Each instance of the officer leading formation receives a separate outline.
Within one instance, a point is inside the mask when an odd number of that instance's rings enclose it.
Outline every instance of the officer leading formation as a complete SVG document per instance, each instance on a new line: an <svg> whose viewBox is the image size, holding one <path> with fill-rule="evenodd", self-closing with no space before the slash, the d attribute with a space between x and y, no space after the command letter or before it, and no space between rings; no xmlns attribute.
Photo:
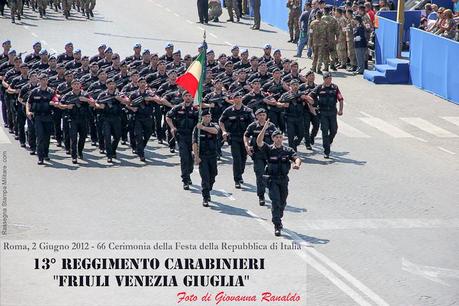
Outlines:
<svg viewBox="0 0 459 306"><path fill-rule="evenodd" d="M260 57L250 56L248 50L233 46L229 56L223 53L216 56L213 50L206 50L207 70L203 84L203 100L201 107L195 106L192 94L180 88L176 79L185 73L193 62L193 57L178 50L170 43L166 44L163 54L154 53L138 44L133 45L133 54L124 58L105 45L98 46L96 55L85 56L69 42L61 54L55 55L43 50L39 41L33 44L32 51L25 56L12 49L10 40L2 42L3 51L0 56L0 95L4 125L24 149L37 156L39 166L51 162L49 151L52 137L57 148L62 148L75 166L86 159L85 146L90 145L98 149L100 154L105 155L108 164L116 163L118 146L128 146L141 162L148 163L146 148L153 137L159 145L166 145L172 154L178 148L180 159L183 190L190 190L192 172L197 164L201 178L203 206L207 207L211 201L211 194L218 172L218 162L222 157L222 149L227 142L231 153L234 185L238 189L242 188L248 156L253 161L259 205L264 207L266 189L272 202L272 217L276 236L281 234L283 213L288 193L288 176L292 163L295 170L302 164L297 152L303 142L307 151L317 151L319 147L313 147L319 128L322 133L323 158L330 159L331 147L338 129L337 116L343 115L343 97L337 85L332 82L332 74L323 72L321 84L316 84L314 72L310 71L303 75L297 63L282 57L281 51L266 44ZM205 52L204 45L199 45L197 52ZM288 146L284 145L284 132L287 136Z"/></svg>

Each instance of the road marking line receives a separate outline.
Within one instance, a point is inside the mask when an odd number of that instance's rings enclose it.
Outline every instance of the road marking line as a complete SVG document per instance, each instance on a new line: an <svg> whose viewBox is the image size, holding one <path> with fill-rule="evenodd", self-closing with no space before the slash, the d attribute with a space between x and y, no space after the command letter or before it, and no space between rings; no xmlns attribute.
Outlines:
<svg viewBox="0 0 459 306"><path fill-rule="evenodd" d="M217 35L213 34L214 33L210 33L208 34L215 38L218 38Z"/></svg>
<svg viewBox="0 0 459 306"><path fill-rule="evenodd" d="M316 230L344 230L367 229L406 229L429 228L459 228L459 218L443 219L419 219L398 218L394 219L328 219L306 220L300 228L305 231Z"/></svg>
<svg viewBox="0 0 459 306"><path fill-rule="evenodd" d="M440 146L438 146L438 150L439 149L452 155L456 155L456 153L446 149Z"/></svg>
<svg viewBox="0 0 459 306"><path fill-rule="evenodd" d="M388 304L372 291L336 264L316 250L310 248L311 245L294 233L286 229L284 231L299 244L303 246L300 252L296 252L300 257L319 272L336 286L360 305L371 305L356 291L341 280L333 273L322 264L328 265L333 270L344 277L348 281L364 293L378 305L388 306ZM246 210L249 215L253 217L266 229L270 232L272 232L272 228L265 221L250 210Z"/></svg>
<svg viewBox="0 0 459 306"><path fill-rule="evenodd" d="M371 117L369 118L359 118L360 120L369 125L377 129L386 134L395 138L411 138L414 136L397 127L390 124L379 118L375 117Z"/></svg>
<svg viewBox="0 0 459 306"><path fill-rule="evenodd" d="M205 29L199 26L197 26L197 28L203 31L205 31Z"/></svg>
<svg viewBox="0 0 459 306"><path fill-rule="evenodd" d="M304 251L308 253L314 257L322 263L326 265L336 273L340 275L345 279L351 284L358 289L378 305L384 306L388 306L390 305L386 302L374 292L342 268L337 264L321 253L315 249L309 247L307 246L312 246L296 234L287 229L283 229L286 232L299 243L305 246ZM359 302L347 291L343 291L361 305L372 305L369 304L361 298L363 301ZM353 293L359 295L355 291L348 287Z"/></svg>
<svg viewBox="0 0 459 306"><path fill-rule="evenodd" d="M365 112L361 111L359 111L361 114L367 117L372 118L373 116Z"/></svg>
<svg viewBox="0 0 459 306"><path fill-rule="evenodd" d="M174 13L175 16L180 17L180 15L178 13Z"/></svg>
<svg viewBox="0 0 459 306"><path fill-rule="evenodd" d="M32 32L31 31L32 36L37 37L39 36L35 33L33 32Z"/></svg>
<svg viewBox="0 0 459 306"><path fill-rule="evenodd" d="M428 133L438 137L445 138L449 138L458 137L458 135L456 135L448 131L433 124L428 121L421 118L407 117L405 118L400 118L401 120L422 130Z"/></svg>
<svg viewBox="0 0 459 306"><path fill-rule="evenodd" d="M422 138L418 137L414 137L415 139L425 143L428 142L428 141Z"/></svg>
<svg viewBox="0 0 459 306"><path fill-rule="evenodd" d="M459 117L447 116L443 117L440 117L443 119L450 122L451 123L455 125L459 126Z"/></svg>
<svg viewBox="0 0 459 306"><path fill-rule="evenodd" d="M0 144L11 144L11 142L8 137L4 130L5 129L0 128Z"/></svg>
<svg viewBox="0 0 459 306"><path fill-rule="evenodd" d="M226 44L230 46L232 46L234 45L228 42L226 40L225 43Z"/></svg>
<svg viewBox="0 0 459 306"><path fill-rule="evenodd" d="M348 137L353 138L369 138L370 136L353 127L346 123L341 120L338 120L338 132Z"/></svg>
<svg viewBox="0 0 459 306"><path fill-rule="evenodd" d="M226 191L222 189L220 190L215 190L220 192L225 195L228 199L229 197L229 200L234 201L236 200L231 194Z"/></svg>
<svg viewBox="0 0 459 306"><path fill-rule="evenodd" d="M187 23L192 24L194 23L190 20L186 20Z"/></svg>
<svg viewBox="0 0 459 306"><path fill-rule="evenodd" d="M402 258L402 270L406 271L413 274L418 275L425 278L430 280L450 287L449 284L440 279L440 277L447 278L454 278L459 279L459 270L447 269L438 267L422 265L415 264L411 262L404 258Z"/></svg>

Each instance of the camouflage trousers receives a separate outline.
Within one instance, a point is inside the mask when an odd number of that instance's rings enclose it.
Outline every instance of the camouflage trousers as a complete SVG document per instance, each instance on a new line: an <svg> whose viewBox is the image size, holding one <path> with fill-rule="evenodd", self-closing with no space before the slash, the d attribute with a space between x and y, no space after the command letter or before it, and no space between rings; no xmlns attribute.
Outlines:
<svg viewBox="0 0 459 306"><path fill-rule="evenodd" d="M336 45L338 60L339 64L344 65L346 65L347 61L347 48L346 41L338 41L337 45Z"/></svg>
<svg viewBox="0 0 459 306"><path fill-rule="evenodd" d="M351 66L356 66L357 64L356 59L356 55L355 51L354 42L352 41L347 41L347 55L350 61Z"/></svg>
<svg viewBox="0 0 459 306"><path fill-rule="evenodd" d="M299 24L299 16L296 15L298 14L289 14L288 25L290 35L290 39L293 40L298 41L299 37L299 33L300 29Z"/></svg>

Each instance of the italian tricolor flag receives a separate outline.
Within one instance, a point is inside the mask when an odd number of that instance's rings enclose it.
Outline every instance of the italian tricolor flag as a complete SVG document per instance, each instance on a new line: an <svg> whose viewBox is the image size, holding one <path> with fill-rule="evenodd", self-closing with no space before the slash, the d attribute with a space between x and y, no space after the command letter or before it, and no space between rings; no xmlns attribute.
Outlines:
<svg viewBox="0 0 459 306"><path fill-rule="evenodd" d="M202 86L204 82L205 77L206 61L206 52L204 51L199 54L199 55L194 62L193 62L185 73L177 79L177 85L188 91L195 99L196 93L198 94L198 102L200 102L200 97L202 100Z"/></svg>

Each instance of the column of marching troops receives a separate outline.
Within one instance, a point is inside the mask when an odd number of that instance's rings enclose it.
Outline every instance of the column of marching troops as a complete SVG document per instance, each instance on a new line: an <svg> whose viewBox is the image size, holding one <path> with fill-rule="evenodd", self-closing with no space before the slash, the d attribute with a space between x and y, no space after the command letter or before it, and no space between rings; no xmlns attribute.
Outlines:
<svg viewBox="0 0 459 306"><path fill-rule="evenodd" d="M85 159L84 148L88 136L92 146L98 147L100 154L106 155L108 164L116 159L119 142L129 147L145 163L145 148L153 134L159 144L167 145L171 153L175 153L177 142L181 164L181 176L184 190L190 189L193 164L199 165L204 206L208 206L211 191L217 175L217 161L222 155L222 146L227 142L231 150L235 188L241 188L247 157L252 156L260 206L265 205L265 189L268 188L272 204L273 221L277 236L282 228L281 220L288 192L288 174L292 163L295 170L302 163L296 153L303 139L307 150L311 150L320 126L325 158L329 158L330 148L337 131L337 115L343 114L343 98L329 73L323 73L323 83L317 85L312 70L302 75L297 63L282 57L281 51L266 44L262 57L250 56L248 50L233 46L229 55L220 54L217 58L213 50L207 50L207 71L203 87L202 121L198 123L199 111L192 95L177 85L177 77L184 74L194 59L189 55L182 56L171 43L166 44L163 56L153 53L137 44L133 48L134 54L123 59L109 47L102 45L98 47L98 53L92 57L84 56L69 43L65 44L65 52L55 56L42 49L38 41L33 46L33 50L24 57L12 50L10 41L5 41L0 59L1 100L4 125L23 148L38 156L38 165L50 160L49 151L51 136L55 138L57 148L62 147L75 164ZM287 134L288 146L283 145L283 131ZM197 53L205 52L202 44Z"/></svg>
<svg viewBox="0 0 459 306"><path fill-rule="evenodd" d="M24 16L24 8L26 6L39 14L40 18L46 18L48 8L57 12L61 11L67 20L71 15L72 8L82 15L89 19L94 16L93 10L94 10L96 4L96 0L0 0L0 12L1 16L4 16L5 5L9 7L11 20L14 24L16 19L21 20L21 17Z"/></svg>

